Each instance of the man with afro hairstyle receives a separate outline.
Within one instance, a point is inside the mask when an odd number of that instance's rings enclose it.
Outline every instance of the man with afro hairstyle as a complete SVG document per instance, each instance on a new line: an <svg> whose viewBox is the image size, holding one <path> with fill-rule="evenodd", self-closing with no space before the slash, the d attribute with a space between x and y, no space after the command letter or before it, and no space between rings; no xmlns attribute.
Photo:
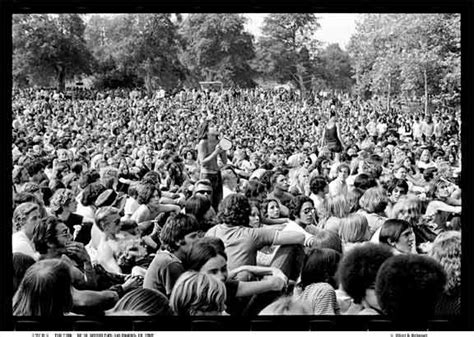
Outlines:
<svg viewBox="0 0 474 337"><path fill-rule="evenodd" d="M337 275L342 289L338 290L338 296L340 300L344 292L353 300L349 307L342 305L341 309L347 308L345 314L372 315L376 315L382 313L375 294L375 282L378 270L385 261L393 255L389 248L379 244L369 243L364 244L353 248L344 256L339 265Z"/></svg>

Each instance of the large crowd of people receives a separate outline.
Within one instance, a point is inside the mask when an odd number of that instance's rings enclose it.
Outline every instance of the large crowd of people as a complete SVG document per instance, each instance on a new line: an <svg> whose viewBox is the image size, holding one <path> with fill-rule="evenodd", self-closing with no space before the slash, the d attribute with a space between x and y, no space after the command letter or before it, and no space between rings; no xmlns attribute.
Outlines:
<svg viewBox="0 0 474 337"><path fill-rule="evenodd" d="M460 314L461 186L460 111L443 105L425 114L396 99L388 109L381 98L361 100L347 94L319 94L303 99L293 91L259 89L185 90L168 97L149 97L139 90L120 89L107 91L79 90L63 93L54 90L14 89L12 102L13 314L19 316L105 315L144 316L232 315L251 317L258 315L387 315L398 320Z"/></svg>

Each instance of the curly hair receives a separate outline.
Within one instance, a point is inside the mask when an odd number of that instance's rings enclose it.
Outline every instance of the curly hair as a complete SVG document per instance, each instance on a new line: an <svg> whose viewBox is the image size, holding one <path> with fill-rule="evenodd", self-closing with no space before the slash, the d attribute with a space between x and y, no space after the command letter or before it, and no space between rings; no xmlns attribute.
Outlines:
<svg viewBox="0 0 474 337"><path fill-rule="evenodd" d="M184 240L184 237L190 233L199 231L202 229L195 217L193 215L183 214L171 214L168 218L160 233L160 240L163 247L164 248L172 252L177 250L179 247L180 240Z"/></svg>
<svg viewBox="0 0 474 337"><path fill-rule="evenodd" d="M57 190L56 190L50 200L50 208L52 212L56 215L61 214L63 211L63 207L67 206L68 205L73 201L75 197L73 192L71 190L62 188Z"/></svg>
<svg viewBox="0 0 474 337"><path fill-rule="evenodd" d="M434 240L430 251L428 255L438 261L443 267L447 274L447 280L446 291L448 295L453 293L460 289L461 283L461 233L457 231L447 231L438 235L436 239Z"/></svg>
<svg viewBox="0 0 474 337"><path fill-rule="evenodd" d="M345 255L340 263L337 273L337 277L344 291L353 299L355 303L360 304L366 294L366 290L375 284L377 273L384 261L393 255L392 251L387 247L377 244L369 242L355 247Z"/></svg>
<svg viewBox="0 0 474 337"><path fill-rule="evenodd" d="M300 213L301 209L305 202L310 202L314 207L314 203L312 199L307 196L301 195L295 196L297 197L292 198L288 206L290 219L295 220L295 219L300 217Z"/></svg>
<svg viewBox="0 0 474 337"><path fill-rule="evenodd" d="M219 313L225 310L226 290L224 283L218 280L211 275L192 271L187 271L180 276L176 282L170 297L170 304L176 315L181 316L193 316L207 312L212 313Z"/></svg>
<svg viewBox="0 0 474 337"><path fill-rule="evenodd" d="M316 176L312 177L309 183L310 189L312 193L317 194L324 191L326 187L328 184L328 182L326 178L322 176Z"/></svg>
<svg viewBox="0 0 474 337"><path fill-rule="evenodd" d="M147 182L139 181L135 186L135 188L137 192L137 196L136 201L137 199L138 204L148 204L156 191L160 192L159 193L159 196L161 196L160 190L156 188L154 184Z"/></svg>
<svg viewBox="0 0 474 337"><path fill-rule="evenodd" d="M413 254L407 254L393 256L386 260L379 269L376 279L376 292L379 304L383 312L395 321L412 320L415 316L417 320L422 321L429 319L433 314L436 304L444 290L446 282L446 274L442 266L433 258L421 255Z"/></svg>
<svg viewBox="0 0 474 337"><path fill-rule="evenodd" d="M249 218L251 214L251 207L248 198L244 195L235 193L229 195L225 198L223 200L219 206L219 211L217 216L219 221L226 224L230 226L240 226L249 227Z"/></svg>

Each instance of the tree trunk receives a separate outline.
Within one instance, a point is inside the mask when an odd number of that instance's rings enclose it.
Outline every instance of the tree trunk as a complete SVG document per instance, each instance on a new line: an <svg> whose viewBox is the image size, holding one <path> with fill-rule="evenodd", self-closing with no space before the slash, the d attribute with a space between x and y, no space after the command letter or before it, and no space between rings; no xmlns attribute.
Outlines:
<svg viewBox="0 0 474 337"><path fill-rule="evenodd" d="M65 90L65 69L63 65L59 64L57 66L56 64L57 76L56 78L57 82L57 90L61 92L64 92Z"/></svg>
<svg viewBox="0 0 474 337"><path fill-rule="evenodd" d="M428 93L428 87L427 72L425 67L424 72L424 79L425 103L425 117L428 113L428 106L429 102Z"/></svg>

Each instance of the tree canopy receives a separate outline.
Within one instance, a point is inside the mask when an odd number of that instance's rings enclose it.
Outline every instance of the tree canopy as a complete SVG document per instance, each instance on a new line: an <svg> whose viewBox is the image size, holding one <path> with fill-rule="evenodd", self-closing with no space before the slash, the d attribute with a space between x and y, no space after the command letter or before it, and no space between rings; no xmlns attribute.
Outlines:
<svg viewBox="0 0 474 337"><path fill-rule="evenodd" d="M222 81L225 86L253 87L257 80L280 83L291 83L301 90L303 96L311 90L334 89L356 92L360 97L379 95L386 97L388 107L392 96L413 97L425 97L427 106L430 98L443 97L452 101L459 101L461 69L460 64L460 16L456 14L365 14L359 21L346 51L336 44L324 46L314 37L321 25L316 13L289 13L285 14L270 14L265 17L258 40L246 30L246 17L240 14L126 14L109 16L68 14L19 14L13 16L13 78L16 85L55 85L63 91L66 81L81 76L93 75L96 88L145 87L150 94L159 87L172 92L201 81Z"/></svg>

